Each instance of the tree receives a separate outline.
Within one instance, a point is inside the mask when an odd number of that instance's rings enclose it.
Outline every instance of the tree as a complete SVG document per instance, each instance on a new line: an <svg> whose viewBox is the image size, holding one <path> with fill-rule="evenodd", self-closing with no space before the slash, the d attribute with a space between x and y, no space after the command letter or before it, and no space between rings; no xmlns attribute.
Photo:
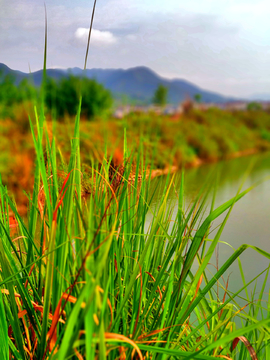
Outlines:
<svg viewBox="0 0 270 360"><path fill-rule="evenodd" d="M64 78L57 82L51 79L48 79L46 87L46 93L45 100L47 108L56 112L56 116L62 117L64 114L75 115L78 109L80 98L82 95L81 114L88 117L92 117L97 115L101 115L112 106L113 101L110 92L94 80L90 80L86 78L81 79L70 75L68 78Z"/></svg>
<svg viewBox="0 0 270 360"><path fill-rule="evenodd" d="M113 103L112 97L110 92L101 85L94 80L90 80L86 78L82 80L81 88L82 100L82 106L81 111L83 115L91 117L101 114L112 107Z"/></svg>
<svg viewBox="0 0 270 360"><path fill-rule="evenodd" d="M160 106L165 106L167 102L168 92L168 88L167 88L161 84L160 84L156 90L154 94L153 103Z"/></svg>
<svg viewBox="0 0 270 360"><path fill-rule="evenodd" d="M203 96L199 93L198 93L194 95L194 98L195 102L200 103L201 103L202 97Z"/></svg>
<svg viewBox="0 0 270 360"><path fill-rule="evenodd" d="M10 74L4 75L1 71L0 76L0 102L4 104L4 106L10 106L17 102L18 100L18 90L15 84L15 78L11 75Z"/></svg>
<svg viewBox="0 0 270 360"><path fill-rule="evenodd" d="M260 103L253 101L254 102L250 102L247 106L247 110L252 111L257 111L262 110L262 107Z"/></svg>
<svg viewBox="0 0 270 360"><path fill-rule="evenodd" d="M38 97L38 92L36 88L26 79L23 79L19 84L17 87L18 93L18 102L21 102L29 100L37 99Z"/></svg>
<svg viewBox="0 0 270 360"><path fill-rule="evenodd" d="M4 106L10 107L17 103L21 103L25 100L30 100L37 97L37 91L33 85L29 84L28 79L23 79L17 86L13 75L9 74L4 75L4 73L0 71L0 103L4 103Z"/></svg>

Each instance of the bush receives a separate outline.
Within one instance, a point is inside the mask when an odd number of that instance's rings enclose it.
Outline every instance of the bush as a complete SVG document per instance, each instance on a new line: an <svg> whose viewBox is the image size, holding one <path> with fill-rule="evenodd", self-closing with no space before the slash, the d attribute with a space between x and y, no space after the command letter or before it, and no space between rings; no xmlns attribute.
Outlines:
<svg viewBox="0 0 270 360"><path fill-rule="evenodd" d="M18 90L15 84L14 83L14 79L11 75L7 75L3 76L1 72L0 75L0 103L4 104L4 106L9 106L17 102L18 94Z"/></svg>
<svg viewBox="0 0 270 360"><path fill-rule="evenodd" d="M66 114L71 115L75 115L77 112L80 100L80 96L82 96L81 112L83 116L90 117L102 114L111 108L113 101L110 92L104 88L101 84L99 84L94 80L90 80L85 78L81 79L70 75L68 78L63 78L58 83L51 79L47 80L45 101L47 108L52 111L55 111L55 115L62 117Z"/></svg>
<svg viewBox="0 0 270 360"><path fill-rule="evenodd" d="M250 102L247 106L247 110L250 111L257 111L262 109L262 107L260 103L253 101L255 102Z"/></svg>
<svg viewBox="0 0 270 360"><path fill-rule="evenodd" d="M261 130L261 135L262 139L266 140L270 142L270 132L268 130L264 129Z"/></svg>
<svg viewBox="0 0 270 360"><path fill-rule="evenodd" d="M165 106L167 102L168 92L168 88L167 88L161 84L160 84L156 90L154 94L153 103L160 106Z"/></svg>

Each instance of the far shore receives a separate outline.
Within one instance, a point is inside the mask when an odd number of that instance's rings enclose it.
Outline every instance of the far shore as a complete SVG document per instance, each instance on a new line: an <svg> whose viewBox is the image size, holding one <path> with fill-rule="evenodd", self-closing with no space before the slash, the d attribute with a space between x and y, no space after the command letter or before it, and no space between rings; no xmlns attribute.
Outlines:
<svg viewBox="0 0 270 360"><path fill-rule="evenodd" d="M249 156L254 155L260 153L258 149L252 148L254 149L249 149L241 151L236 152L228 155L225 157L221 158L217 158L207 159L208 160L198 158L198 157L193 161L184 165L184 169L194 168L202 166L206 164L216 163L220 161ZM152 179L156 177L175 173L181 170L183 166L178 166L174 165L170 167L166 167L163 169L155 169L151 171L151 177ZM261 153L263 153L266 151L262 151Z"/></svg>

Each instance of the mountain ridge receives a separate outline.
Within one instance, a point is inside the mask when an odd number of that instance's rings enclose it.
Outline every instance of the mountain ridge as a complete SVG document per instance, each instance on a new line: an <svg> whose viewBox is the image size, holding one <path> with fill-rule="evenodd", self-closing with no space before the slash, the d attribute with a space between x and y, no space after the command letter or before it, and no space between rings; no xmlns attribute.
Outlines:
<svg viewBox="0 0 270 360"><path fill-rule="evenodd" d="M222 103L240 100L234 97L225 96L218 93L206 90L184 79L167 79L159 75L149 68L144 66L140 66L127 69L107 69L95 68L83 70L77 67L65 69L47 69L47 77L51 77L57 81L64 77L71 75L82 77L86 77L90 79L94 79L112 92L114 97L120 99L126 96L136 102L146 103L150 103L157 87L161 84L168 88L168 102L174 104L180 103L187 98L193 99L196 94L201 94L201 100L206 103ZM43 70L36 71L29 74L16 70L10 69L7 65L0 63L0 70L4 75L11 74L15 79L15 83L18 84L24 79L28 79L36 86L40 86L42 79Z"/></svg>

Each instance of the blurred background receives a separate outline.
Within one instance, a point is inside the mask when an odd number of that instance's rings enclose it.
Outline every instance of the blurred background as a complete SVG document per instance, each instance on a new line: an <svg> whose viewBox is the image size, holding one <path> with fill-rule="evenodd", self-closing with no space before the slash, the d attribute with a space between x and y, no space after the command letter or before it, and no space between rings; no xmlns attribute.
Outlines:
<svg viewBox="0 0 270 360"><path fill-rule="evenodd" d="M47 79L41 92L44 45L45 13L43 1L22 0L6 2L1 2L0 25L0 171L3 182L14 195L21 212L27 211L28 198L25 193L30 194L32 189L35 157L29 118L35 123L35 113L44 105L49 132L57 134L56 140L61 159L68 159L70 140L81 94L82 96L81 129L81 147L84 166L90 166L92 162L100 162L104 156L113 156L116 163L121 163L123 155L123 135L126 128L129 147L135 155L139 142L143 144L145 154L157 169L192 167L231 158L265 152L270 149L270 77L268 69L270 54L269 3L263 0L255 3L246 0L224 1L203 1L193 0L188 3L174 0L163 1L101 0L97 3L91 39L87 70L83 70L89 25L93 2L51 1L46 1L48 28L47 57Z"/></svg>

